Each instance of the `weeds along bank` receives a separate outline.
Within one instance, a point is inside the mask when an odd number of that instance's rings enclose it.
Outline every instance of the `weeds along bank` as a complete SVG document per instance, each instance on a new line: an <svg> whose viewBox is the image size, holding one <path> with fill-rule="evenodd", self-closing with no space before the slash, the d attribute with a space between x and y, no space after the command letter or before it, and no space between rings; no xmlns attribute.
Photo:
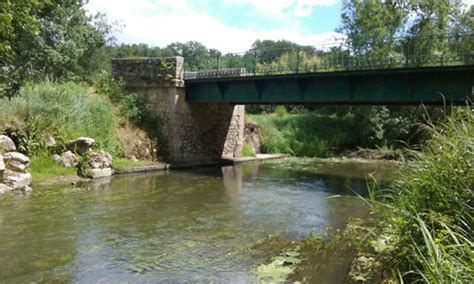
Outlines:
<svg viewBox="0 0 474 284"><path fill-rule="evenodd" d="M378 185L375 181L370 182L369 198L365 200L373 212L372 218L366 221L352 219L344 231L335 234L330 240L311 237L297 244L302 259L289 279L301 281L303 278L307 283L317 282L319 276L333 269L325 266L325 258L338 259L343 263L349 259L347 266L347 274L342 276L345 282L389 283L391 279L395 283L474 283L474 236L473 232L474 220L474 113L471 107L463 107L454 111L446 121L437 125L428 124L424 126L424 130L431 138L421 146L421 151L412 154L414 159L403 166L397 174L397 178L385 186Z"/></svg>
<svg viewBox="0 0 474 284"><path fill-rule="evenodd" d="M139 124L139 112L137 103L133 96L126 102L125 95L118 84L104 76L95 88L76 83L59 83L45 82L24 86L18 95L10 99L6 98L0 99L0 133L6 134L13 138L19 151L31 157L31 168L34 181L36 176L41 180L59 174L65 174L74 173L74 170L60 167L52 159L52 155L65 148L66 143L79 137L92 137L95 141L94 149L108 151L114 158L153 159L154 142L148 136L146 132L135 126ZM48 146L52 137L55 141L55 147Z"/></svg>
<svg viewBox="0 0 474 284"><path fill-rule="evenodd" d="M455 112L448 121L438 126L428 125L426 127L432 138L422 148L422 152L418 154L415 161L404 168L399 179L391 186L375 195L380 203L375 203L376 208L385 213L381 223L383 230L382 238L387 240L387 267L396 267L398 275L409 282L417 280L430 283L474 283L474 240L473 236L474 216L474 120L472 108L466 107Z"/></svg>
<svg viewBox="0 0 474 284"><path fill-rule="evenodd" d="M389 148L396 156L400 156L397 149L418 144L426 139L426 135L419 129L419 125L428 117L434 121L439 121L443 116L443 109L439 107L426 108L422 106L416 107L406 107L360 106L350 107L346 106L330 107L293 107L277 106L276 108L247 116L247 120L255 122L262 128L263 136L263 151L269 153L286 153L300 157L325 157L348 150L354 150L359 147L366 148Z"/></svg>

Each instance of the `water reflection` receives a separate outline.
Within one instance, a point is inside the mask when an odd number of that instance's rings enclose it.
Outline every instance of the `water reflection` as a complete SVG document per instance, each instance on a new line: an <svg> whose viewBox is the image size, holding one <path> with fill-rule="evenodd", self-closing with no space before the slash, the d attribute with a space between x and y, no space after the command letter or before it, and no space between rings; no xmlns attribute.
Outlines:
<svg viewBox="0 0 474 284"><path fill-rule="evenodd" d="M349 216L364 216L367 212L362 203L352 196L349 187L362 192L366 185L363 178L324 175L301 171L249 164L218 168L203 168L186 171L152 173L126 176L83 184L73 187L60 187L38 190L29 196L0 196L0 268L0 282L29 282L33 281L60 282L150 282L168 281L173 283L190 281L253 282L252 267L265 260L268 255L277 253L278 247L265 246L263 250L255 250L255 244L265 241L269 235L287 239L301 238L311 232L321 233L328 227L341 228ZM343 195L338 198L327 198L334 195Z"/></svg>

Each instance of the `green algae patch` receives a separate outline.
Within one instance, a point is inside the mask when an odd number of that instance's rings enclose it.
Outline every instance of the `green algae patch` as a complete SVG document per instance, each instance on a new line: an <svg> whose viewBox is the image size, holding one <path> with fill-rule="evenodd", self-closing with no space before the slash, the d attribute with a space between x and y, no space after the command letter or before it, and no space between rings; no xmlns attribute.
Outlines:
<svg viewBox="0 0 474 284"><path fill-rule="evenodd" d="M299 249L299 247L296 247L292 250L283 252L277 256L272 258L270 263L266 264L259 265L255 270L255 274L256 274L260 283L276 283L285 281L290 274L292 274L297 265L301 263Z"/></svg>

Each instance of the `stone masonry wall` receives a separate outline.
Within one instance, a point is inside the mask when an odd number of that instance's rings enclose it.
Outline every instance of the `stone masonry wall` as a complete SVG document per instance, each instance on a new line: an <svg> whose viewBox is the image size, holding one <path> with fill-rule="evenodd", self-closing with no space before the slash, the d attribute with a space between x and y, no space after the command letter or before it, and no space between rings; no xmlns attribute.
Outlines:
<svg viewBox="0 0 474 284"><path fill-rule="evenodd" d="M157 127L165 141L161 141L162 149L158 150L168 162L177 165L194 165L212 163L220 160L223 155L230 156L239 156L242 148L244 121L244 106L236 106L228 104L189 104L185 102L185 92L182 68L184 59L179 58L135 60L119 60L113 62L113 73L115 77L122 78L127 88L135 92L146 107L148 112L157 118L158 123ZM167 70L153 67L155 65L163 66L162 60L166 61ZM157 73L166 73L166 75L156 74Z"/></svg>

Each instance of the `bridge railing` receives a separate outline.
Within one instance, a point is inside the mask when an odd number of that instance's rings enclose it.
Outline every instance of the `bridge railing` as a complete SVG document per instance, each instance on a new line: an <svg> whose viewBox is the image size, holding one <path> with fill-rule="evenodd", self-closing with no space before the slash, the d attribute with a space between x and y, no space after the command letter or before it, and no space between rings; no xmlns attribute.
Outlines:
<svg viewBox="0 0 474 284"><path fill-rule="evenodd" d="M341 38L321 45L290 48L251 50L241 53L230 53L223 55L217 55L203 59L185 58L185 68L188 79L249 76L322 72L403 68L412 68L440 66L474 65L474 34L456 34L454 35L434 35L414 38L402 37L393 39L385 39L369 42L359 42Z"/></svg>

